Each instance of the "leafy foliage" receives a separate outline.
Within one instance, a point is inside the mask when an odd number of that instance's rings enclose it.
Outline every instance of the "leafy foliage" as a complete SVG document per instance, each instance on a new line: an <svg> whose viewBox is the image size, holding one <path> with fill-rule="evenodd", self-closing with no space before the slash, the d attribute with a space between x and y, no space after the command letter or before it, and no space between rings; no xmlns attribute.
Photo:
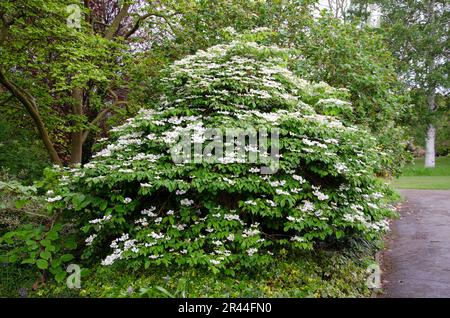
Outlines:
<svg viewBox="0 0 450 318"><path fill-rule="evenodd" d="M31 183L33 179L37 179L42 176L43 170L45 167L51 165L47 159L47 155L40 142L29 129L22 129L13 124L0 119L0 167L8 169L8 173L13 175L20 179L25 183ZM14 122L21 122L16 117Z"/></svg>
<svg viewBox="0 0 450 318"><path fill-rule="evenodd" d="M40 226L36 227L31 224L26 225L21 228L6 233L0 240L0 244L8 244L8 251L1 259L2 263L10 263L29 264L36 267L40 271L48 271L54 275L56 281L60 282L67 276L63 265L75 258L69 251L76 248L76 242L68 236L65 236L63 240L61 236L62 224L56 223L49 230L44 226Z"/></svg>
<svg viewBox="0 0 450 318"><path fill-rule="evenodd" d="M82 281L81 289L77 291L71 290L57 284L52 284L45 290L36 291L36 296L55 297L70 295L76 297L130 297L134 298L215 297L233 298L242 297L369 297L371 292L366 285L367 273L367 265L374 263L371 258L373 250L367 248L361 249L362 244L358 243L341 251L305 251L288 255L286 250L274 256L273 262L264 267L264 270L242 271L235 277L220 274L214 275L198 269L188 268L181 270L177 268L164 268L152 267L146 270L127 271L125 267L120 267L114 270L99 266L92 270ZM121 271L121 275L117 275L117 271Z"/></svg>

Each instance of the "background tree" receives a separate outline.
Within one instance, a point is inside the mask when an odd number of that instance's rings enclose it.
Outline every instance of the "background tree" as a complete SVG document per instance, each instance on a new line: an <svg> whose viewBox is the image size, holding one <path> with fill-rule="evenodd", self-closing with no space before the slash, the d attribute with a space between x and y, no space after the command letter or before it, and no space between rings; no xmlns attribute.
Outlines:
<svg viewBox="0 0 450 318"><path fill-rule="evenodd" d="M448 102L437 103L437 98L445 100L448 93L448 76L449 66L448 61L449 45L448 41L450 12L448 1L430 0L419 1L413 0L384 1L355 1L356 12L363 16L368 16L367 12L368 4L377 4L381 9L381 29L387 34L386 38L396 57L402 62L397 65L403 79L414 91L417 117L425 120L426 131L425 138L425 167L435 167L435 152L436 126L439 122L439 115L448 116Z"/></svg>
<svg viewBox="0 0 450 318"><path fill-rule="evenodd" d="M249 31L255 28L266 28L272 35L263 41L268 44L275 44L293 49L290 68L301 76L317 82L323 81L337 87L348 89L354 110L346 115L346 120L351 123L366 125L383 141L384 151L391 153L393 159L386 163L386 172L397 173L406 159L404 125L406 116L409 112L408 103L404 85L399 81L395 68L396 61L385 42L383 37L377 30L339 19L327 14L319 17L314 17L313 12L320 7L317 1L245 1L235 0L226 1L200 1L187 13L180 16L178 23L174 26L172 36L154 45L153 50L142 52L140 59L141 64L137 64L133 76L140 84L133 86L132 94L136 101L143 101L145 105L157 104L160 93L159 89L158 70L171 61L191 53L196 49L204 49L209 46L229 41L235 33Z"/></svg>
<svg viewBox="0 0 450 318"><path fill-rule="evenodd" d="M171 16L176 15L170 8L173 1L149 3L145 1L85 1L73 10L73 2L67 0L33 1L18 0L20 1L2 1L0 5L0 42L1 48L0 79L3 89L0 93L9 101L2 106L8 109L17 101L31 118L39 134L52 161L57 164L68 162L73 164L81 162L83 146L92 130L96 127L112 112L122 112L126 93L127 67L130 63L135 41L133 37L139 30L144 21L153 17L159 17L158 23L167 23L165 12L170 11ZM82 18L76 24L67 23L68 19Z"/></svg>

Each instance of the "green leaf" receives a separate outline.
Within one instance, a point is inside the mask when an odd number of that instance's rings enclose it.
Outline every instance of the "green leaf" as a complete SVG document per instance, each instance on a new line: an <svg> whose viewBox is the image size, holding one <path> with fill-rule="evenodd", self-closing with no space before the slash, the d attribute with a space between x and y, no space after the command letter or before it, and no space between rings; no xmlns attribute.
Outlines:
<svg viewBox="0 0 450 318"><path fill-rule="evenodd" d="M47 239L43 239L45 240L41 240L40 243L41 245L45 247L50 246L52 245L51 241Z"/></svg>
<svg viewBox="0 0 450 318"><path fill-rule="evenodd" d="M57 272L57 274L55 276L55 280L60 283L61 282L63 281L66 276L67 273L63 271L59 271L61 272Z"/></svg>
<svg viewBox="0 0 450 318"><path fill-rule="evenodd" d="M64 245L67 249L72 250L76 248L77 247L77 243L76 243L75 239L71 238L69 239L67 239L64 243Z"/></svg>
<svg viewBox="0 0 450 318"><path fill-rule="evenodd" d="M24 207L29 201L30 200L24 199L20 199L15 201L15 205L16 209L20 209Z"/></svg>
<svg viewBox="0 0 450 318"><path fill-rule="evenodd" d="M46 246L45 249L46 252L51 252L49 253L54 252L56 251L56 247L53 245L48 245L50 246Z"/></svg>
<svg viewBox="0 0 450 318"><path fill-rule="evenodd" d="M43 259L40 259L36 261L36 264L39 269L46 269L48 268L48 264L47 260Z"/></svg>
<svg viewBox="0 0 450 318"><path fill-rule="evenodd" d="M72 260L73 258L74 260L74 256L71 254L65 254L60 257L61 262L67 262Z"/></svg>
<svg viewBox="0 0 450 318"><path fill-rule="evenodd" d="M34 264L36 260L34 259L36 258L29 258L24 260L20 263L25 264Z"/></svg>
<svg viewBox="0 0 450 318"><path fill-rule="evenodd" d="M51 263L51 267L53 268L57 268L61 266L61 264L62 264L60 259L53 259Z"/></svg>
<svg viewBox="0 0 450 318"><path fill-rule="evenodd" d="M58 239L59 236L57 231L53 230L52 230L48 232L46 236L46 238L50 240L54 240Z"/></svg>
<svg viewBox="0 0 450 318"><path fill-rule="evenodd" d="M51 253L47 251L44 251L40 253L40 257L43 259L47 260L51 257Z"/></svg>

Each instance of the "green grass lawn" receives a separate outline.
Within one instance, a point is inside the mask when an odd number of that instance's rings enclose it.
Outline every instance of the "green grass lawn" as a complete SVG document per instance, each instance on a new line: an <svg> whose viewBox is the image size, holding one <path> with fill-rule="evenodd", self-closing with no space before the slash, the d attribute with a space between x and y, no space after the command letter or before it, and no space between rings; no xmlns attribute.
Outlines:
<svg viewBox="0 0 450 318"><path fill-rule="evenodd" d="M436 190L441 189L450 189L450 176L403 176L398 179L393 180L392 184L395 188L402 189L432 189Z"/></svg>
<svg viewBox="0 0 450 318"><path fill-rule="evenodd" d="M396 188L403 189L443 189L450 190L450 155L445 157L440 157L436 158L436 168L424 168L424 158L416 159L414 163L405 167L401 177L392 181L392 185Z"/></svg>

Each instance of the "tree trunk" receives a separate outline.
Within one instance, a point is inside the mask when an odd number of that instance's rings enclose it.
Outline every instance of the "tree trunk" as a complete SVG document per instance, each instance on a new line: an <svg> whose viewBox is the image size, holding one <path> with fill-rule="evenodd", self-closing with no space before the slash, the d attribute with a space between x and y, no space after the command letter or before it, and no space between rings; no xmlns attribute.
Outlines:
<svg viewBox="0 0 450 318"><path fill-rule="evenodd" d="M434 168L435 166L435 141L436 131L435 127L431 124L429 124L427 129L426 140L426 144L425 163L425 167L430 168Z"/></svg>
<svg viewBox="0 0 450 318"><path fill-rule="evenodd" d="M83 136L83 130L81 126L71 133L71 153L70 164L76 164L81 163L82 156ZM73 115L78 116L83 116L83 90L79 88L75 88L72 92L73 103L72 110ZM78 125L79 123L75 121L75 125Z"/></svg>
<svg viewBox="0 0 450 318"><path fill-rule="evenodd" d="M434 168L435 166L435 148L436 130L433 124L431 123L427 126L426 140L425 167L430 168ZM435 105L435 90L433 89L429 94L427 98L428 107L430 112L434 112L436 108Z"/></svg>
<svg viewBox="0 0 450 318"><path fill-rule="evenodd" d="M35 124L41 138L52 162L58 165L62 165L62 162L50 138L47 130L33 98L29 93L18 87L13 83L8 80L5 76L2 69L0 72L0 82L7 88L9 92L19 100L32 118Z"/></svg>

